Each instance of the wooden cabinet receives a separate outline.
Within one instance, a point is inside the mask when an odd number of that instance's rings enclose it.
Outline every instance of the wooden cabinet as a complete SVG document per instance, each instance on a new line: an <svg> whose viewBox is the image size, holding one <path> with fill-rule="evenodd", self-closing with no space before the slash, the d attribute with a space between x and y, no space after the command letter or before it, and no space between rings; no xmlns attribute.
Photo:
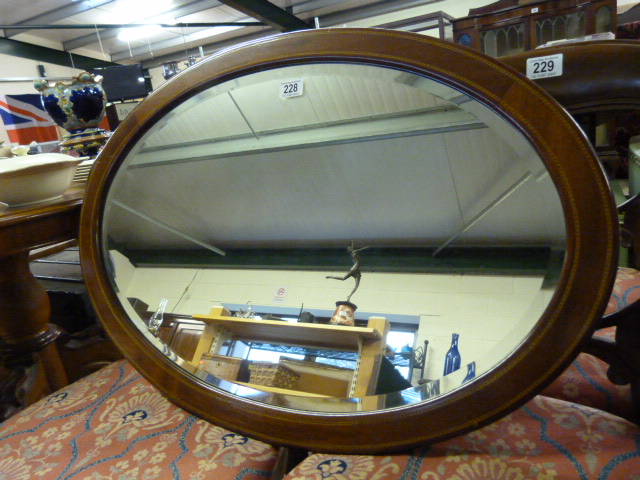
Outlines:
<svg viewBox="0 0 640 480"><path fill-rule="evenodd" d="M229 311L221 307L214 307L208 315L193 315L194 319L206 323L191 363L197 367L203 353L219 354L223 344L229 340L262 341L277 344L317 348L322 349L358 352L358 357L351 382L349 397L360 397L373 394L376 386L380 363L386 343L386 338L389 328L389 322L383 317L370 317L367 327L351 327L322 324L297 323L232 317Z"/></svg>
<svg viewBox="0 0 640 480"><path fill-rule="evenodd" d="M534 49L539 46L554 41L579 38L600 33L614 32L616 27L616 0L556 0L552 1L500 0L487 6L471 9L468 16L452 20L455 42L476 49L494 57L501 57L515 54Z"/></svg>
<svg viewBox="0 0 640 480"><path fill-rule="evenodd" d="M205 326L201 321L197 321L187 315L168 313L164 313L163 320L158 332L158 338L167 345L170 350L183 359L187 361L191 361ZM128 298L131 305L146 324L154 313L149 310L148 304L136 298Z"/></svg>
<svg viewBox="0 0 640 480"><path fill-rule="evenodd" d="M193 320L186 317L173 315L164 320L159 330L158 338L168 345L173 352L180 357L188 361L192 360L204 328L202 322Z"/></svg>

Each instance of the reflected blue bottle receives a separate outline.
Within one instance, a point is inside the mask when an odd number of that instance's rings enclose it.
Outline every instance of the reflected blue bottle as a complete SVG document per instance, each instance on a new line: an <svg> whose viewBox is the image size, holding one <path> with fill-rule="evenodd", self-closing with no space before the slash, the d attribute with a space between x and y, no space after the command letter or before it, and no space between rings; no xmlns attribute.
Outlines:
<svg viewBox="0 0 640 480"><path fill-rule="evenodd" d="M465 378L464 378L462 382L463 384L475 378L476 372L476 367L475 360L467 365L467 374Z"/></svg>
<svg viewBox="0 0 640 480"><path fill-rule="evenodd" d="M450 348L445 357L444 374L445 376L459 369L461 365L461 356L459 352L458 346L459 334L455 333L452 336L452 343Z"/></svg>

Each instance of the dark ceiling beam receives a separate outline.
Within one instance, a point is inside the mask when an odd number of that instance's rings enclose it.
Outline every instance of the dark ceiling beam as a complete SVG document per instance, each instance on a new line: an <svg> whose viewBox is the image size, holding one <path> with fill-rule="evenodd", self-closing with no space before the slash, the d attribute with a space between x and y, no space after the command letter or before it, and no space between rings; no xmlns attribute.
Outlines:
<svg viewBox="0 0 640 480"><path fill-rule="evenodd" d="M221 2L217 0L198 0L170 10L159 15L147 18L141 23L152 23L155 18L166 18L167 13L171 15L176 19L221 6ZM62 47L66 50L72 50L84 47L90 44L98 41L98 34L94 32L65 42ZM117 30L100 31L100 40L106 40L111 39L118 35Z"/></svg>
<svg viewBox="0 0 640 480"><path fill-rule="evenodd" d="M358 7L348 10L343 13L323 15L317 18L321 27L327 27L401 10L405 8L422 6L440 2L445 0L386 0L364 7ZM220 40L214 38L203 39L201 44L205 57L222 49L231 47L238 44L263 38L278 33L269 27L258 32L252 31ZM336 4L336 0L309 0L309 1L292 6L292 11L297 15L304 15L310 12ZM171 52L140 60L144 68L153 68L170 61L176 61L182 53ZM112 54L112 60L117 61L129 59L129 51L120 53ZM138 51L134 50L133 53L143 55L145 51L141 46ZM160 51L157 45L151 44L155 51Z"/></svg>
<svg viewBox="0 0 640 480"><path fill-rule="evenodd" d="M278 7L266 0L221 0L221 2L245 14L265 23L279 31L284 32L314 28L311 25L292 14Z"/></svg>
<svg viewBox="0 0 640 480"><path fill-rule="evenodd" d="M308 24L297 17L275 6L267 1L257 0L223 0L222 2L247 15L265 23L252 25L248 22L238 22L237 25L254 26L258 25L274 27L277 31L267 29L260 32L252 32L242 35L252 38L259 38L277 33L283 31L291 31L291 29L306 29L313 28ZM153 43L148 46L135 47L130 50L123 50L119 52L112 53L111 57L113 61L125 61L132 57L144 56L153 52L174 47L178 45L182 46L184 43L184 38L177 38ZM258 12L252 10L240 9L239 3L256 7L259 2L265 9ZM282 22L284 18L288 19L286 25L269 21L267 16L263 13L269 13L274 18L277 16L283 16L280 20ZM149 64L156 66L161 63L155 55L152 61L142 61L142 65ZM181 56L182 52L179 55L174 52L164 57L170 59L166 61L176 61L176 57ZM240 43L236 36L229 44L234 45ZM215 44L227 44L223 41ZM289 30L284 30L285 26ZM203 44L208 43L203 40Z"/></svg>
<svg viewBox="0 0 640 480"><path fill-rule="evenodd" d="M347 23L365 18L373 17L398 11L406 9L424 6L441 2L445 0L385 0L362 7L356 7L320 17L320 27L325 27Z"/></svg>
<svg viewBox="0 0 640 480"><path fill-rule="evenodd" d="M9 55L28 59L44 63L49 63L82 70L90 70L95 68L113 66L117 64L67 52L5 38L0 38L0 54Z"/></svg>
<svg viewBox="0 0 640 480"><path fill-rule="evenodd" d="M207 23L163 24L153 24L149 23L141 24L111 24L81 25L77 24L71 25L29 25L29 30L50 30L59 29L63 30L78 29L100 29L104 32L113 33L109 38L116 35L122 29L139 27L145 25L157 25L164 28L209 28L233 26L234 27L262 27L266 25L261 22L205 22ZM184 38L179 38L156 43L151 46L139 47L131 50L131 54L139 55L155 48L161 49L184 44ZM116 62L120 60L129 59L128 55L120 53L111 55L111 60ZM80 46L72 46L73 41L63 43L63 51L68 52ZM0 29L6 29L11 30L15 26L0 25ZM100 33L100 39L105 40L108 36L104 33Z"/></svg>
<svg viewBox="0 0 640 480"><path fill-rule="evenodd" d="M151 63L152 66L157 66L164 62L164 60L160 61L156 55L156 52L178 46L180 46L180 51L170 53L167 61L174 61L187 60L187 52L184 50L194 50L190 48L185 49L184 44L184 39L180 37L155 42L149 45L145 45L131 48L131 50L124 50L120 52L112 53L111 59L116 62L124 62L128 60L132 57L149 56L154 59ZM143 64L143 68L150 68L144 66L145 62L138 59L137 62ZM273 31L269 31L268 35L274 35ZM231 44L237 44L237 41Z"/></svg>
<svg viewBox="0 0 640 480"><path fill-rule="evenodd" d="M27 29L32 30L62 30L85 29L114 29L137 28L150 25L157 26L164 28L205 28L227 26L264 26L264 22L199 22L197 23L177 23L167 24L153 23L131 24L83 24L61 25L27 25ZM7 30L22 28L22 26L18 27L13 25L0 25L0 29L9 29Z"/></svg>
<svg viewBox="0 0 640 480"><path fill-rule="evenodd" d="M205 57L215 53L220 50L231 47L246 42L257 40L271 36L277 33L272 28L256 31L253 29L248 29L253 31L242 35L233 37L222 41L219 40L209 46L205 42L202 46ZM143 68L153 68L167 62L176 61L180 60L176 52L160 55L156 55L147 59L139 61ZM112 55L112 60L117 61L124 60L128 58L128 54L116 54ZM182 51L179 56L185 56ZM141 49L139 53L144 53ZM135 55L136 50L132 51Z"/></svg>
<svg viewBox="0 0 640 480"><path fill-rule="evenodd" d="M116 1L114 0L82 0L75 2L69 2L65 6L48 11L25 20L13 25L18 26L32 24L52 24L55 22L69 17L101 6ZM25 28L26 29L14 29L7 32L5 36L9 38L29 30Z"/></svg>

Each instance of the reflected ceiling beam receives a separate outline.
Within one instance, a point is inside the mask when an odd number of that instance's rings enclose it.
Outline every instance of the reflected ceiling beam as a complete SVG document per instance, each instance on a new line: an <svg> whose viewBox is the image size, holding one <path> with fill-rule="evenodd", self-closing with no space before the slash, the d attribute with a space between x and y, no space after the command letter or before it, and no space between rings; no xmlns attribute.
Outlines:
<svg viewBox="0 0 640 480"><path fill-rule="evenodd" d="M289 12L278 7L266 0L222 0L223 3L235 9L261 21L282 32L310 29L312 26Z"/></svg>
<svg viewBox="0 0 640 480"><path fill-rule="evenodd" d="M117 200L112 200L113 204L147 221L157 226L173 233L178 236L179 236L204 248L214 252L222 256L226 256L226 252L208 243L199 240L155 218L140 211Z"/></svg>
<svg viewBox="0 0 640 480"><path fill-rule="evenodd" d="M142 24L153 23L154 19L161 18L165 19L167 15L172 15L175 19L221 6L221 2L216 0L200 0L167 11L161 14L147 18L137 24ZM84 47L98 41L98 34L92 33L62 43L65 50L72 50ZM105 31L100 31L100 40L107 40L116 37L120 33L116 30L107 30Z"/></svg>
<svg viewBox="0 0 640 480"><path fill-rule="evenodd" d="M34 24L52 24L55 22L93 9L113 2L114 0L80 0L82 1L70 2L66 5L30 18L29 18L14 25L16 26ZM6 33L6 37L10 38L28 30L29 29L15 29Z"/></svg>
<svg viewBox="0 0 640 480"><path fill-rule="evenodd" d="M452 248L444 258L432 256L433 248L408 246L406 247L372 247L368 252L366 263L362 268L364 272L426 273L467 274L487 273L511 275L545 275L549 269L550 251L545 247L498 247ZM225 257L213 256L202 250L159 248L150 249L141 244L139 249L130 249L122 247L121 252L137 267L205 268L286 269L314 271L321 270L340 270L344 268L344 247L292 248L229 248Z"/></svg>
<svg viewBox="0 0 640 480"><path fill-rule="evenodd" d="M213 145L210 140L204 141L176 142L141 149L137 154L136 161L130 168L141 168L227 158L231 155L252 153L283 152L300 147L301 140L308 147L315 147L333 145L342 145L364 140L384 140L394 138L407 138L451 132L487 129L486 125L464 112L444 107L437 108L368 116L366 122L359 122L355 119L328 121L313 125L307 124L281 129L255 131L241 113L252 133L238 134L225 137L216 137ZM260 138L260 147L252 146L247 151L247 139ZM371 126L375 121L377 133L371 133ZM402 130L398 130L397 125L401 121Z"/></svg>
<svg viewBox="0 0 640 480"><path fill-rule="evenodd" d="M433 252L433 258L437 255L445 248L461 235L468 231L470 229L479 221L498 205L513 193L522 185L532 177L532 172L527 172L522 176L500 195L472 219L452 235Z"/></svg>

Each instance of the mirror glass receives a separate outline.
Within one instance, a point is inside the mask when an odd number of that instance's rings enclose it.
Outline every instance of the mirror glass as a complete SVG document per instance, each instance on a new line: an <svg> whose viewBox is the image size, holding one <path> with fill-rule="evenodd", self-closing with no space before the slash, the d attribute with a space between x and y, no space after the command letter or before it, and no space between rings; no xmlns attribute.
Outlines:
<svg viewBox="0 0 640 480"><path fill-rule="evenodd" d="M540 157L525 138L501 116L468 95L429 78L389 68L351 63L326 62L266 69L208 87L169 111L133 145L111 184L103 216L102 244L115 290L132 321L151 342L202 381L227 392L294 409L337 412L379 409L426 401L472 383L497 366L525 340L549 304L563 266L566 232L561 201ZM164 320L172 318L172 339L149 327L150 315L164 303ZM459 357L444 361L456 336ZM180 343L180 332L197 331L192 342ZM393 346L391 339L399 335L407 344Z"/></svg>

